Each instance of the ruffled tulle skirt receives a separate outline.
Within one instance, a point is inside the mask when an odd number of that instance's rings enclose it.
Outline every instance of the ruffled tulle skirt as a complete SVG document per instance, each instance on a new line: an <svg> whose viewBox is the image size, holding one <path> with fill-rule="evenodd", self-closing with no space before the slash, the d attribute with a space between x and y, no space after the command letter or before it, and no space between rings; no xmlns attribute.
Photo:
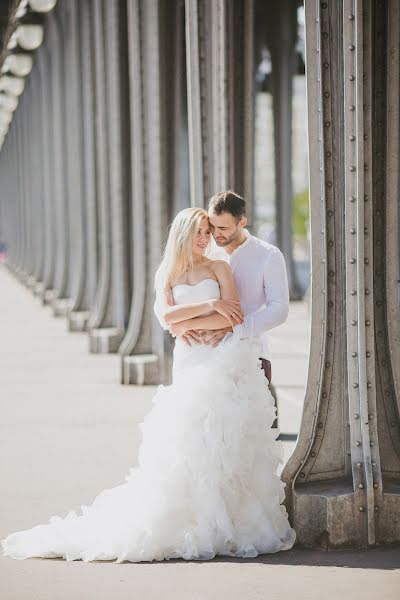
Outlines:
<svg viewBox="0 0 400 600"><path fill-rule="evenodd" d="M277 468L283 460L283 445L277 438L280 430L271 428L276 414L274 402L258 360L259 346L255 340L239 340L232 334L215 349L204 346L190 347L178 342L175 347L173 384L169 386L159 386L153 399L152 409L139 425L142 435L138 465L130 469L123 484L100 492L89 506L82 505L80 515L71 510L65 517L52 516L47 523L36 525L30 529L13 533L1 541L3 554L18 559L33 557L62 557L67 560L107 560L139 562L174 558L193 559L210 559L217 555L248 557L290 549L295 541L295 533L289 523L283 502L285 485L277 474Z"/></svg>

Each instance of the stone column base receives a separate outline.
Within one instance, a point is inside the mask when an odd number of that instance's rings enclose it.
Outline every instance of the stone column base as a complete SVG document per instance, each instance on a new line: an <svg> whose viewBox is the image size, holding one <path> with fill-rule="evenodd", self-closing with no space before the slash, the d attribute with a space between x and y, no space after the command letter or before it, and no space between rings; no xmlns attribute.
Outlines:
<svg viewBox="0 0 400 600"><path fill-rule="evenodd" d="M27 281L29 277L29 276L25 271L20 268L16 268L13 272L14 274L21 283L26 286L27 285Z"/></svg>
<svg viewBox="0 0 400 600"><path fill-rule="evenodd" d="M37 297L41 298L43 296L44 288L44 284L40 281L38 282L36 282L36 284L33 288L33 294Z"/></svg>
<svg viewBox="0 0 400 600"><path fill-rule="evenodd" d="M98 354L117 353L124 336L124 332L115 327L105 327L103 328L92 329L89 334L89 352Z"/></svg>
<svg viewBox="0 0 400 600"><path fill-rule="evenodd" d="M49 289L43 289L41 296L42 303L45 305L51 304L56 297L57 293L55 289Z"/></svg>
<svg viewBox="0 0 400 600"><path fill-rule="evenodd" d="M51 302L51 306L53 310L53 313L55 317L63 316L67 315L70 309L72 303L72 299L68 298L59 298L55 297Z"/></svg>
<svg viewBox="0 0 400 600"><path fill-rule="evenodd" d="M336 479L330 481L300 484L295 487L293 494L293 527L296 532L296 544L306 547L318 548L360 548L364 537L360 527L358 508L354 504L354 490L350 480L340 481Z"/></svg>
<svg viewBox="0 0 400 600"><path fill-rule="evenodd" d="M26 287L34 292L34 290L38 282L36 280L32 275L28 275L25 281L25 283Z"/></svg>
<svg viewBox="0 0 400 600"><path fill-rule="evenodd" d="M375 515L375 544L371 545L367 543L365 516L366 507L358 499L350 479L336 479L331 481L299 484L295 488L293 494L293 526L297 535L296 544L306 547L330 549L341 548L368 548L376 545L400 542L400 482L384 482L381 500L377 500L374 509Z"/></svg>
<svg viewBox="0 0 400 600"><path fill-rule="evenodd" d="M87 323L89 316L89 311L70 311L68 318L68 325L70 331L79 332L86 331L87 327Z"/></svg>
<svg viewBox="0 0 400 600"><path fill-rule="evenodd" d="M383 483L382 501L376 514L376 543L381 545L386 544L396 544L400 543L400 481L385 479Z"/></svg>
<svg viewBox="0 0 400 600"><path fill-rule="evenodd" d="M144 354L142 355L122 356L122 375L121 382L122 384L149 385L157 385L161 383L161 377L159 360L156 354Z"/></svg>

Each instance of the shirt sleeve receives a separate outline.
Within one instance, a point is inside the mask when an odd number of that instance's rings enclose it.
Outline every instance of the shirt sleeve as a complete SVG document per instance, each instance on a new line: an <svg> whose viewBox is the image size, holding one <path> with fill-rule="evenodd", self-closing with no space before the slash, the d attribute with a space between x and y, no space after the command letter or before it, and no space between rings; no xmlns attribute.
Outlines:
<svg viewBox="0 0 400 600"><path fill-rule="evenodd" d="M168 306L165 294L163 290L158 288L156 292L155 300L153 308L155 314L161 326L165 330L169 330L169 327L164 319L164 315Z"/></svg>
<svg viewBox="0 0 400 600"><path fill-rule="evenodd" d="M289 309L289 293L287 275L285 263L282 252L277 248L267 260L264 269L263 278L266 306L262 309L254 313L244 316L244 323L234 327L234 331L239 334L241 338L255 337L266 331L278 326L287 320Z"/></svg>

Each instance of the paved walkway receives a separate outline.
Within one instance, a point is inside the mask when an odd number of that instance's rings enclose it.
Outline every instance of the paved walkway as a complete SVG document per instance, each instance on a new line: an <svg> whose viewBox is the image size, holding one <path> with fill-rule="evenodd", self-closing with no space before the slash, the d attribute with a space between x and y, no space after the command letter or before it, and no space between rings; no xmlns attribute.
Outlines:
<svg viewBox="0 0 400 600"><path fill-rule="evenodd" d="M65 319L54 319L48 307L44 307L2 267L0 268L0 536L44 522L52 515L65 516L70 509L79 510L81 505L89 503L100 490L123 483L126 474L135 463L140 440L137 425L151 407L151 399L154 389L119 385L119 360L117 356L89 355L86 334L67 332ZM114 563L32 559L20 561L0 556L0 600L60 600L91 599L190 600L254 600L291 598L329 600L338 598L391 600L400 596L400 548L360 551L321 552L296 549L246 560L217 558L212 561L166 561L159 563ZM305 378L307 313L305 305L294 305L289 323L275 333L272 342L274 354L274 378L282 401L282 431L295 432L299 423ZM287 361L293 361L294 368L287 369ZM294 445L287 444L288 455Z"/></svg>

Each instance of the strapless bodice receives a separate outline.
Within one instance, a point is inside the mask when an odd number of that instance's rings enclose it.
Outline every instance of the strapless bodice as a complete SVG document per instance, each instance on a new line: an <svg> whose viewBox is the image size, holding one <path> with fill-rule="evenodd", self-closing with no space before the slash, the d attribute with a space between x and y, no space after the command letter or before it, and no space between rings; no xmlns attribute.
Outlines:
<svg viewBox="0 0 400 600"><path fill-rule="evenodd" d="M187 304L191 303L202 302L220 297L220 289L218 281L210 278L206 278L194 285L186 284L178 284L172 287L172 292L175 304Z"/></svg>
<svg viewBox="0 0 400 600"><path fill-rule="evenodd" d="M172 287L173 300L175 304L191 304L219 298L221 297L220 289L218 281L210 278L206 278L194 285L188 284L178 284ZM177 337L175 341L173 368L173 379L175 379L179 372L183 372L191 366L202 363L214 350L211 346L195 343L190 346L181 338Z"/></svg>

